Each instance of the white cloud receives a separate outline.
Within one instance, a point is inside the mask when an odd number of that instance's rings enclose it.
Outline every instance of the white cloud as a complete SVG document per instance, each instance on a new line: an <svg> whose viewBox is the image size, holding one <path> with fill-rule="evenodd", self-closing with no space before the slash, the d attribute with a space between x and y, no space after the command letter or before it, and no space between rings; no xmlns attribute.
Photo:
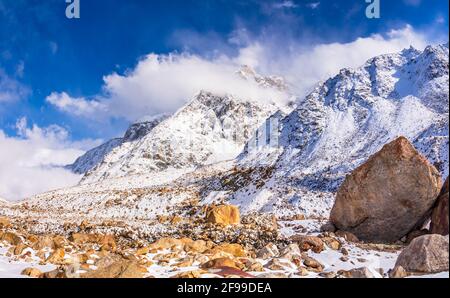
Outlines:
<svg viewBox="0 0 450 298"><path fill-rule="evenodd" d="M31 92L30 89L19 82L15 79L7 75L5 71L0 67L0 103L5 102L13 102L21 100L29 96ZM23 65L19 64L17 70L19 75L23 73Z"/></svg>
<svg viewBox="0 0 450 298"><path fill-rule="evenodd" d="M301 97L305 96L314 86L318 82L326 79L337 74L341 68L354 68L363 65L368 59L381 54L398 52L405 48L409 48L411 45L419 49L423 49L427 44L426 38L421 34L417 32L410 26L407 26L402 29L396 30L392 30L385 35L377 34L367 37L359 38L352 42L346 43L334 43L313 45L311 47L300 44L293 44L289 46L287 51L283 52L276 51L272 47L268 47L258 43L252 46L257 50L252 51L254 60L258 62L257 68L264 73L270 72L283 75L291 85L295 94ZM247 56L253 56L249 53L246 53Z"/></svg>
<svg viewBox="0 0 450 298"><path fill-rule="evenodd" d="M87 100L84 98L74 98L70 96L65 92L60 93L54 92L46 97L46 101L56 107L62 111L71 113L78 116L86 116L93 115L105 109L105 106L101 103L97 101L93 100Z"/></svg>
<svg viewBox="0 0 450 298"><path fill-rule="evenodd" d="M277 90L260 87L256 82L244 80L236 74L244 61L251 62L251 56L234 59L224 56L209 60L195 55L183 54L157 55L152 53L142 59L134 70L129 71L124 75L114 73L104 77L104 95L97 96L94 100L88 100L84 98L72 98L66 93L53 93L47 97L47 101L63 111L80 116L92 116L96 118L106 114L110 117L120 117L133 121L144 116L174 112L188 101L201 90L205 90L219 94L236 94L239 98L272 102L280 102L280 105L284 105L288 99L288 95Z"/></svg>
<svg viewBox="0 0 450 298"><path fill-rule="evenodd" d="M51 190L76 184L79 181L80 177L61 167L71 163L84 152L79 143L71 143L68 139L68 133L64 128L54 125L44 128L39 127L35 125L28 127L26 118L19 119L16 125L17 133L17 137L13 137L6 135L4 131L0 130L0 197L10 200L19 200L40 193ZM99 142L89 142L89 144L85 143L82 145L89 146Z"/></svg>
<svg viewBox="0 0 450 298"><path fill-rule="evenodd" d="M311 2L313 3L308 3L307 6L312 9L316 9L320 6L320 2Z"/></svg>
<svg viewBox="0 0 450 298"><path fill-rule="evenodd" d="M275 3L274 6L276 8L295 8L299 6L292 1L288 0L278 3Z"/></svg>
<svg viewBox="0 0 450 298"><path fill-rule="evenodd" d="M241 97L257 100L273 100L278 99L281 104L287 102L288 96L278 91L259 87L254 83L242 80L236 73L241 65L250 65L264 75L279 75L285 77L295 95L303 97L320 81L336 74L342 68L360 66L370 58L381 54L399 51L412 45L418 48L423 48L427 42L425 37L417 32L410 25L400 29L391 31L385 34L377 34L367 37L360 38L348 43L335 43L311 45L294 41L283 44L251 37L241 28L239 34L233 34L232 43L241 47L234 56L222 54L209 58L185 53L165 55L151 54L141 59L135 68L123 74L113 73L104 77L104 93L91 99L81 98L71 98L67 93L53 93L46 100L61 110L78 115L101 117L118 117L133 121L143 116L175 112L202 89L220 94L226 93L237 94Z"/></svg>

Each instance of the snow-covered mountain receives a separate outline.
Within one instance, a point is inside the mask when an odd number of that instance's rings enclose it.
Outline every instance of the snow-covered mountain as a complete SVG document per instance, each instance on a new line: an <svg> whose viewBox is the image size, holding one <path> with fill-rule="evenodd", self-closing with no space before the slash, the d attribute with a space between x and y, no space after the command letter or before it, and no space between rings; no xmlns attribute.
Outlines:
<svg viewBox="0 0 450 298"><path fill-rule="evenodd" d="M277 89L281 91L286 91L289 89L287 84L283 78L278 76L263 76L257 73L254 69L247 65L245 65L241 67L241 68L237 73L239 76L246 80L254 81L259 85L263 87L269 88L273 88Z"/></svg>
<svg viewBox="0 0 450 298"><path fill-rule="evenodd" d="M449 52L448 45L428 46L423 52L411 48L398 53L379 56L370 60L362 67L354 70L344 69L339 74L320 85L300 103L299 107L282 121L281 146L286 148L280 161L282 165L294 165L288 169L295 172L300 171L304 174L313 174L324 171L330 174L334 173L342 176L379 149L383 145L400 135L408 137L430 160L434 161L444 175L448 175L448 152Z"/></svg>
<svg viewBox="0 0 450 298"><path fill-rule="evenodd" d="M92 169L102 162L106 155L107 155L116 148L125 144L126 143L132 143L142 138L150 132L157 125L167 118L166 114L149 118L145 118L131 125L125 133L124 137L112 139L105 143L87 152L76 160L73 164L66 167L77 174L84 174Z"/></svg>
<svg viewBox="0 0 450 298"><path fill-rule="evenodd" d="M126 142L115 148L103 158L103 161L83 178L83 183L90 183L109 178L118 177L156 172L170 168L190 168L234 158L241 152L246 142L250 138L257 127L268 117L277 110L277 106L239 99L231 95L218 96L203 90L190 102L171 117L163 121L144 136L135 142Z"/></svg>
<svg viewBox="0 0 450 298"><path fill-rule="evenodd" d="M153 218L157 215L183 210L194 201L201 205L221 201L239 205L243 213L254 211L327 216L333 204L335 192L346 175L384 145L400 135L407 137L432 162L438 167L444 177L448 175L449 109L449 48L447 44L427 47L424 52L411 48L398 53L382 55L371 59L359 69L342 69L339 74L318 85L313 92L297 103L293 111L279 111L275 105L257 103L228 95L219 96L206 92L201 92L175 114L161 122L143 137L133 142L125 142L111 151L94 169L87 173L82 185L37 196L28 201L29 206L45 210L68 210L98 217ZM242 75L252 79L252 72L244 69Z"/></svg>
<svg viewBox="0 0 450 298"><path fill-rule="evenodd" d="M281 121L280 146L276 151L271 148L259 148L259 154L250 153L241 156L240 164L244 166L266 164L269 158L274 168L273 174L266 179L266 185L260 188L251 200L244 200L246 194L256 192L252 184L233 194L233 202L242 205L247 209L273 210L282 206L294 207L309 214L314 209L329 210L333 201L333 195L346 175L386 144L401 135L407 137L440 171L445 178L448 174L449 118L449 50L447 45L428 46L423 52L410 48L399 53L382 55L369 60L366 64L357 69L344 69L336 76L318 85L312 93L298 103L298 107ZM276 189L280 185L284 186L280 189Z"/></svg>
<svg viewBox="0 0 450 298"><path fill-rule="evenodd" d="M258 126L268 117L279 109L288 110L293 107L282 107L277 99L265 98L259 101L242 98L238 95L224 94L219 95L206 91L200 91L195 97L171 117L166 115L160 116L144 117L129 127L123 138L113 139L89 151L67 168L78 174L85 174L81 183L90 183L108 178L152 172L168 168L190 168L223 160L235 158L242 150L246 142L252 135ZM251 67L243 65L235 74L250 84L256 84L263 89L272 89L288 96L289 92L288 87L283 78L275 76L263 76L256 73ZM292 100L289 105L293 104Z"/></svg>

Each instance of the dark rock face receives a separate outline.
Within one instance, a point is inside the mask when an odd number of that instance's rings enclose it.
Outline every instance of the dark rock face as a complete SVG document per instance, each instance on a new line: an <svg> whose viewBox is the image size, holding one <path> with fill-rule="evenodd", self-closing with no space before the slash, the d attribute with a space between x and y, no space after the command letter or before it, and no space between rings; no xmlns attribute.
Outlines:
<svg viewBox="0 0 450 298"><path fill-rule="evenodd" d="M160 117L154 119L154 120L137 123L131 125L126 132L123 139L124 142L131 142L142 138L152 131L154 127L155 127L167 118L167 116L162 116Z"/></svg>
<svg viewBox="0 0 450 298"><path fill-rule="evenodd" d="M393 242L408 234L434 205L442 184L439 172L428 162L426 158L419 154L406 138L401 137L386 145L365 163L348 175L337 193L335 204L331 213L331 221L338 229L353 233L361 240L376 242Z"/></svg>
<svg viewBox="0 0 450 298"><path fill-rule="evenodd" d="M430 230L432 234L449 235L449 179L448 177L442 189L437 201L436 205L433 210L431 218L431 223Z"/></svg>

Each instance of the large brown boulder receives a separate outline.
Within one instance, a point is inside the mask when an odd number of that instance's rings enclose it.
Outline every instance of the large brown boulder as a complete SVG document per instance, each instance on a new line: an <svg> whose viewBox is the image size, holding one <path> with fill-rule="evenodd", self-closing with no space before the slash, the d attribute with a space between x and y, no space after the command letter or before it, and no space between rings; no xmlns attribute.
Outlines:
<svg viewBox="0 0 450 298"><path fill-rule="evenodd" d="M442 184L439 172L428 162L426 158L419 154L406 138L401 137L386 145L377 153L347 176L337 193L335 204L331 212L331 221L338 229L351 232L361 240L376 242L393 242L403 237L417 225L434 204Z"/></svg>
<svg viewBox="0 0 450 298"><path fill-rule="evenodd" d="M240 213L238 207L230 205L220 205L218 206L212 206L208 211L206 217L206 221L210 223L218 224L227 226L228 225L240 224Z"/></svg>
<svg viewBox="0 0 450 298"><path fill-rule="evenodd" d="M402 266L407 272L416 273L436 273L450 270L449 269L449 237L435 234L430 235L425 235L414 239L401 253L396 262L395 267Z"/></svg>
<svg viewBox="0 0 450 298"><path fill-rule="evenodd" d="M432 234L449 235L449 179L448 176L445 182L438 199L436 205L433 210L431 220L431 224L430 229Z"/></svg>

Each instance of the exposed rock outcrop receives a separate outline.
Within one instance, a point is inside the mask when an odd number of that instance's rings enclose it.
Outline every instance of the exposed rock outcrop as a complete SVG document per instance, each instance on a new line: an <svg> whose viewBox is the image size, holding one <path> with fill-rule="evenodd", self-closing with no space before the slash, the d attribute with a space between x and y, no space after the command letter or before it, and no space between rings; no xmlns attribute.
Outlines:
<svg viewBox="0 0 450 298"><path fill-rule="evenodd" d="M230 205L222 205L218 206L215 206L210 208L207 213L206 218L207 222L213 223L216 224L226 225L239 224L240 222L240 213L238 207Z"/></svg>
<svg viewBox="0 0 450 298"><path fill-rule="evenodd" d="M395 267L402 266L407 272L416 273L436 273L450 270L449 269L449 237L435 234L430 235L426 235L416 238L402 251L397 260Z"/></svg>
<svg viewBox="0 0 450 298"><path fill-rule="evenodd" d="M386 145L366 162L348 175L338 191L335 204L332 210L330 219L338 229L351 232L361 240L383 242L393 242L401 238L414 228L435 202L442 184L439 172L421 155L416 150L406 138L401 137Z"/></svg>
<svg viewBox="0 0 450 298"><path fill-rule="evenodd" d="M432 212L431 221L430 231L434 234L447 235L449 234L449 179L448 177L443 187L438 199L435 207Z"/></svg>

